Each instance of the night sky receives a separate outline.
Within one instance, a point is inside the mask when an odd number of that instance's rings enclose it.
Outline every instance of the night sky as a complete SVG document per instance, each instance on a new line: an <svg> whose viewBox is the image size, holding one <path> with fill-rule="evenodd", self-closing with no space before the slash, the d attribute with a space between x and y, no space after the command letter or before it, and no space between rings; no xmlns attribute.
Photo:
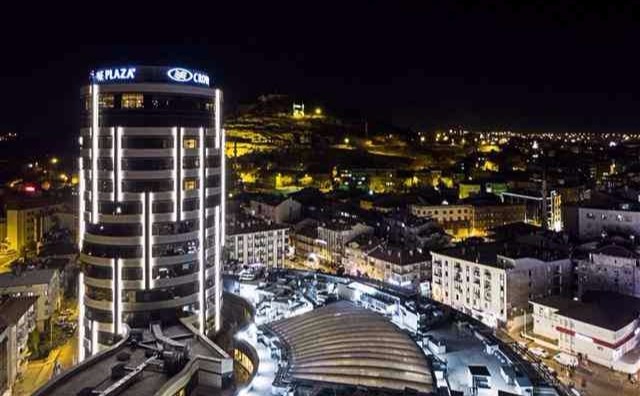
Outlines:
<svg viewBox="0 0 640 396"><path fill-rule="evenodd" d="M174 65L205 69L225 92L227 112L265 92L288 93L314 103L323 103L329 110L348 111L403 127L434 129L460 123L471 129L506 128L517 130L578 130L605 131L640 130L640 34L632 19L638 16L639 6L588 8L578 2L549 6L546 2L525 6L499 4L475 6L466 3L414 6L392 6L393 2L330 2L301 0L296 3L266 2L233 2L202 5L192 2L155 2L146 9L123 1L91 2L93 9L62 9L58 3L43 7L4 5L1 27L2 57L0 64L0 129L42 137L41 144L68 145L78 134L79 90L91 68L103 65L140 64Z"/></svg>

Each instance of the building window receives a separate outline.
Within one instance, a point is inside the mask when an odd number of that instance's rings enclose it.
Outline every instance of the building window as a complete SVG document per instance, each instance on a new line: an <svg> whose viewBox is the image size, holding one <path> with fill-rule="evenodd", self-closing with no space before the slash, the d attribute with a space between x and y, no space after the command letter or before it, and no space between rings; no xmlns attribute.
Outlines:
<svg viewBox="0 0 640 396"><path fill-rule="evenodd" d="M184 191L188 191L193 190L197 188L197 179L193 178L185 178L184 182L183 183L183 189Z"/></svg>
<svg viewBox="0 0 640 396"><path fill-rule="evenodd" d="M113 109L115 106L115 99L114 95L110 94L101 94L99 97L99 108L104 109L104 108L109 109Z"/></svg>
<svg viewBox="0 0 640 396"><path fill-rule="evenodd" d="M194 137L185 137L183 141L183 148L188 149L196 149L198 145L197 144L197 139Z"/></svg>
<svg viewBox="0 0 640 396"><path fill-rule="evenodd" d="M132 108L130 109L142 108L144 103L144 98L143 94L139 93L122 93L121 108Z"/></svg>

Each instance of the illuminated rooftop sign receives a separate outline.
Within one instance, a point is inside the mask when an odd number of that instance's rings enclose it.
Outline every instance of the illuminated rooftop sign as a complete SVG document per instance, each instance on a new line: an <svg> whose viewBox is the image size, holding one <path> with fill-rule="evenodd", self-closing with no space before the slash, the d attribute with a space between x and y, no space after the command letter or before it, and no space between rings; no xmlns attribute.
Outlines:
<svg viewBox="0 0 640 396"><path fill-rule="evenodd" d="M181 68L172 68L167 71L167 75L171 80L182 83L191 82L204 85L209 86L209 76L205 74L197 72L193 72L187 69Z"/></svg>
<svg viewBox="0 0 640 396"><path fill-rule="evenodd" d="M134 80L135 78L136 68L112 68L110 69L102 69L95 72L95 82L117 81L122 80Z"/></svg>
<svg viewBox="0 0 640 396"><path fill-rule="evenodd" d="M178 67L167 67L139 66L137 67L114 67L95 70L91 74L91 81L95 84L111 84L134 83L141 83L145 82L154 83L166 83L205 86L210 86L210 78L208 74L199 71Z"/></svg>

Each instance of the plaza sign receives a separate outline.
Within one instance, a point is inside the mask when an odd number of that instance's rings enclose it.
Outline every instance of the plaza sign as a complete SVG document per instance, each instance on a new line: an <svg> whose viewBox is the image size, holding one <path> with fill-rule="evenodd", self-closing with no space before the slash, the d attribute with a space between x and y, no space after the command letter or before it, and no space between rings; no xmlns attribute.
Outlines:
<svg viewBox="0 0 640 396"><path fill-rule="evenodd" d="M107 69L99 70L95 73L94 77L96 82L118 81L123 80L134 80L135 78L136 68L114 68L112 69Z"/></svg>

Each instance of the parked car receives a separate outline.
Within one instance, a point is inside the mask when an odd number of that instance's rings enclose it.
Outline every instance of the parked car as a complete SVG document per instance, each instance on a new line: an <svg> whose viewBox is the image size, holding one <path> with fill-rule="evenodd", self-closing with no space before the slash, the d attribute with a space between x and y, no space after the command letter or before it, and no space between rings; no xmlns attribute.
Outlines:
<svg viewBox="0 0 640 396"><path fill-rule="evenodd" d="M530 353L539 358L544 359L548 358L549 356L548 352L542 348L538 347L533 347L535 348L530 348L529 351Z"/></svg>
<svg viewBox="0 0 640 396"><path fill-rule="evenodd" d="M567 353L561 352L557 354L552 359L556 361L556 362L563 366L571 367L575 367L578 366L578 361L577 357L574 356Z"/></svg>

